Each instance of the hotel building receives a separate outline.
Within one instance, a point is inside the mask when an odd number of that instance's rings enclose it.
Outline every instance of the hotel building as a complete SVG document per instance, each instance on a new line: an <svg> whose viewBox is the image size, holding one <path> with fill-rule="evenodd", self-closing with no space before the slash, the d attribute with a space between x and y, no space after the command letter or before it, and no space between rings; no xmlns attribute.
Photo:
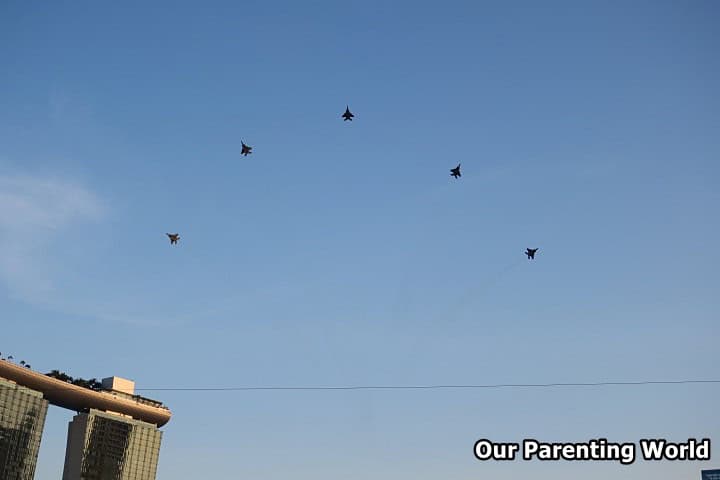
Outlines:
<svg viewBox="0 0 720 480"><path fill-rule="evenodd" d="M0 480L32 480L48 404L59 406L78 412L69 424L63 476L62 480L155 480L162 434L159 428L170 420L171 412L160 402L134 394L134 382L117 377L104 378L99 391L72 384L22 367L6 360L0 360Z"/></svg>

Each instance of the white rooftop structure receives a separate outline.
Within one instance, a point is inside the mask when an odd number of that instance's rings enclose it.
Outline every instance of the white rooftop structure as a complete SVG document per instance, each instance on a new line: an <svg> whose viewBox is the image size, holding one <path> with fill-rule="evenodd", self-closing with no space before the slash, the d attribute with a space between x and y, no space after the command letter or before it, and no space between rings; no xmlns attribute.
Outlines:
<svg viewBox="0 0 720 480"><path fill-rule="evenodd" d="M135 382L130 380L119 377L114 376L102 379L102 388L108 390L112 390L124 393L134 396Z"/></svg>

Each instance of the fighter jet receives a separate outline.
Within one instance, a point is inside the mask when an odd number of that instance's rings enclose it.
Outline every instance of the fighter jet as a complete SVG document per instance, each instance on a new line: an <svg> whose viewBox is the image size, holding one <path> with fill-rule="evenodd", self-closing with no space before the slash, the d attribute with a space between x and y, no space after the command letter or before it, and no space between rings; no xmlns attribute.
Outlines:
<svg viewBox="0 0 720 480"><path fill-rule="evenodd" d="M525 254L527 255L528 259L534 259L535 253L540 249L536 248L534 249L528 248L527 248Z"/></svg>
<svg viewBox="0 0 720 480"><path fill-rule="evenodd" d="M241 140L241 155L247 156L247 155L252 153L251 151L253 147L251 147L245 144Z"/></svg>
<svg viewBox="0 0 720 480"><path fill-rule="evenodd" d="M342 118L344 118L344 121L348 121L349 119L351 122L354 116L350 111L349 108L349 106L346 106L346 110L344 114L343 113Z"/></svg>
<svg viewBox="0 0 720 480"><path fill-rule="evenodd" d="M451 172L451 176L452 176L457 179L457 178L462 176L460 172L460 168L461 164L458 164L458 166L450 170Z"/></svg>
<svg viewBox="0 0 720 480"><path fill-rule="evenodd" d="M177 243L180 238L179 234L177 233L172 234L168 233L165 234L169 237L171 245L173 244L177 244Z"/></svg>

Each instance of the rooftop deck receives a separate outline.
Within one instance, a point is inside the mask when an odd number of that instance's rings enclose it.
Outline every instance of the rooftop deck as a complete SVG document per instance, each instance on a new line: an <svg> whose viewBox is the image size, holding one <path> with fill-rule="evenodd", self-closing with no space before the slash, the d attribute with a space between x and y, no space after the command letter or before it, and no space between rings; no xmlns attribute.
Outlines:
<svg viewBox="0 0 720 480"><path fill-rule="evenodd" d="M158 402L137 396L124 395L110 391L97 391L68 383L18 365L6 360L0 360L0 377L13 381L18 384L42 393L51 404L76 411L86 411L91 408L128 415L135 419L155 424L159 427L168 423L172 415L169 409Z"/></svg>

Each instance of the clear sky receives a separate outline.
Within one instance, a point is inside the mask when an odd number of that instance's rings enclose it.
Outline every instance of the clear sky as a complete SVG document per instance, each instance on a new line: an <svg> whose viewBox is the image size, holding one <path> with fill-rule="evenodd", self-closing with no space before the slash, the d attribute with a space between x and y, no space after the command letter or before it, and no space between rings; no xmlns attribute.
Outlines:
<svg viewBox="0 0 720 480"><path fill-rule="evenodd" d="M56 368L81 377L125 376L144 389L171 387L466 384L718 379L720 148L720 7L713 1L321 2L36 2L0 1L0 349L44 372ZM158 480L230 479L420 479L656 479L699 478L700 468L720 467L720 384L538 389L300 392L141 392L166 403L175 415L164 431ZM580 442L601 436L620 443L659 435L675 441L711 436L715 461L699 463L478 462L471 453L476 439ZM52 408L38 459L37 479L60 478L70 412ZM255 148L249 157L239 156L241 139ZM540 247L535 262L522 255L525 247ZM180 244L171 247L164 233L180 232ZM352 123L339 118L348 104L356 116ZM448 172L459 162L464 176L456 181Z"/></svg>

